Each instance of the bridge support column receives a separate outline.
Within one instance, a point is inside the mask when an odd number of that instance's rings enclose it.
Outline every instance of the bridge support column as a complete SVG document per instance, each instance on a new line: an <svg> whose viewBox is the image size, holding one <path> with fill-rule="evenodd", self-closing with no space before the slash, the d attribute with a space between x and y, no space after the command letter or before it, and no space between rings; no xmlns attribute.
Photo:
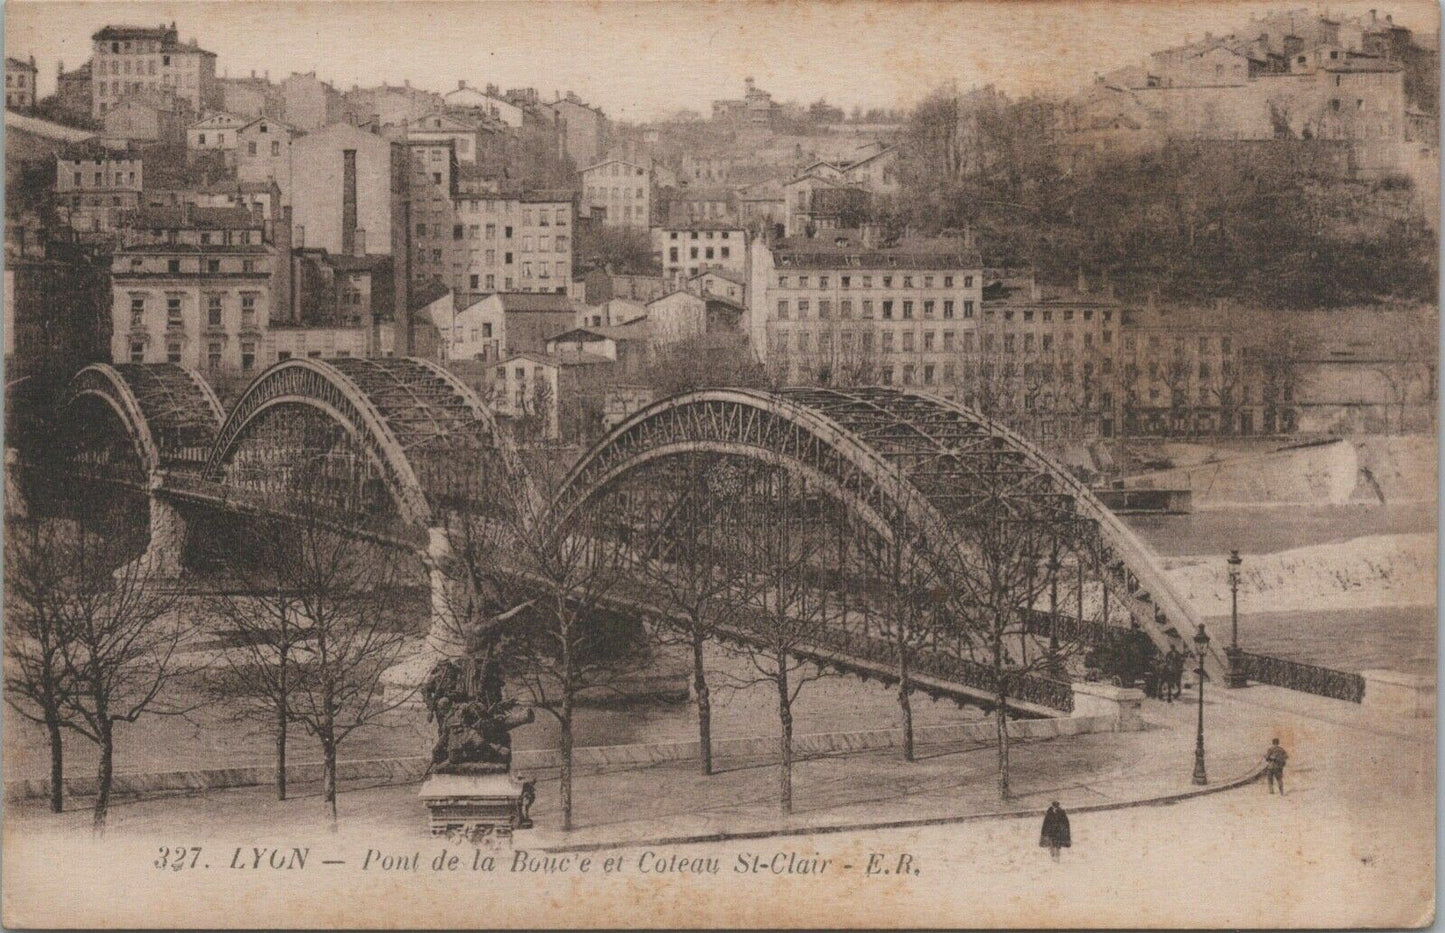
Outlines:
<svg viewBox="0 0 1445 933"><path fill-rule="evenodd" d="M188 521L176 506L162 497L160 490L163 484L163 477L158 474L151 477L149 485L149 540L145 551L135 562L148 576L172 579L180 577L184 571L184 552L188 535Z"/></svg>
<svg viewBox="0 0 1445 933"><path fill-rule="evenodd" d="M468 576L456 557L447 530L443 527L428 528L428 544L421 555L429 575L431 611L431 623L427 640L428 651L439 657L459 657L467 652L464 627L471 618L473 611L474 597Z"/></svg>

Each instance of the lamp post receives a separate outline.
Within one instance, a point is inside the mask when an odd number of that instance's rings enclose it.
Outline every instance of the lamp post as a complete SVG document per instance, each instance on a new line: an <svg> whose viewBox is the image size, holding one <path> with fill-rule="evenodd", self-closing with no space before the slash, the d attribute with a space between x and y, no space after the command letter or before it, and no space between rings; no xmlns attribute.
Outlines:
<svg viewBox="0 0 1445 933"><path fill-rule="evenodd" d="M1231 592L1231 644L1225 652L1229 662L1229 669L1226 683L1229 688L1240 688L1248 685L1238 641L1238 591L1241 580L1240 569L1242 561L1238 550L1231 550L1227 563L1229 567L1228 576Z"/></svg>
<svg viewBox="0 0 1445 933"><path fill-rule="evenodd" d="M1197 653L1199 665L1196 671L1198 683L1198 712L1193 781L1194 785L1206 785L1208 781L1205 763L1204 738L1204 697L1205 655L1210 641L1201 623L1193 639Z"/></svg>

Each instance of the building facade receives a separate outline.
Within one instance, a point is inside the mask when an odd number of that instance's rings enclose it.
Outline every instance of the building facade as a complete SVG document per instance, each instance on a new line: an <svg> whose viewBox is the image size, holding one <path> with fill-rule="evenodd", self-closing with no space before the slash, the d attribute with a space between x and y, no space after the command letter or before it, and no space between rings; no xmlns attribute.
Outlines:
<svg viewBox="0 0 1445 933"><path fill-rule="evenodd" d="M238 131L250 121L240 116L223 112L214 112L186 128L186 144L188 157L210 152L222 152L228 166L235 166L238 141Z"/></svg>
<svg viewBox="0 0 1445 933"><path fill-rule="evenodd" d="M583 212L595 218L597 210L603 211L603 225L647 229L652 216L653 174L650 165L618 159L613 159L589 166L581 171Z"/></svg>
<svg viewBox="0 0 1445 933"><path fill-rule="evenodd" d="M5 60L5 81L6 109L26 110L34 107L36 102L36 84L37 70L33 55L26 61L7 56Z"/></svg>
<svg viewBox="0 0 1445 933"><path fill-rule="evenodd" d="M265 240L263 222L249 211L238 209L185 208L148 210L139 215L112 259L112 359L117 362L176 362L204 372L252 372L263 366L262 347L271 316L272 276L275 251Z"/></svg>
<svg viewBox="0 0 1445 933"><path fill-rule="evenodd" d="M140 207L145 178L143 161L139 153L122 150L109 150L96 144L84 143L74 149L63 152L56 159L56 206L61 220L80 233L112 233L121 227L128 215Z"/></svg>
<svg viewBox="0 0 1445 933"><path fill-rule="evenodd" d="M748 235L746 230L734 223L701 221L652 228L653 250L660 258L665 280L670 287L680 287L683 282L709 269L741 277L746 276L748 257Z"/></svg>
<svg viewBox="0 0 1445 933"><path fill-rule="evenodd" d="M260 117L235 130L237 176L240 181L254 183L273 182L280 188L282 203L290 203L293 180L293 163L292 142L298 134L296 130L283 122L267 117Z"/></svg>
<svg viewBox="0 0 1445 933"><path fill-rule="evenodd" d="M219 106L215 53L200 48L195 42L181 43L174 23L156 27L108 26L93 34L92 83L92 117L98 120L124 98L142 91L170 93L188 105L191 113L198 114L213 106Z"/></svg>

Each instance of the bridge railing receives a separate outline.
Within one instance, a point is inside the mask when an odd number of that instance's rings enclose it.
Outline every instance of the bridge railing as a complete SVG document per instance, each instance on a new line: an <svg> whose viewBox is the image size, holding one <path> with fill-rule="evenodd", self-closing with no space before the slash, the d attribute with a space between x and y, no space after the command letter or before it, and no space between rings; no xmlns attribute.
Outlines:
<svg viewBox="0 0 1445 933"><path fill-rule="evenodd" d="M1341 671L1310 664L1240 651L1238 657L1246 677L1252 682L1304 692L1335 699L1358 703L1362 702L1365 689L1365 680L1361 674Z"/></svg>

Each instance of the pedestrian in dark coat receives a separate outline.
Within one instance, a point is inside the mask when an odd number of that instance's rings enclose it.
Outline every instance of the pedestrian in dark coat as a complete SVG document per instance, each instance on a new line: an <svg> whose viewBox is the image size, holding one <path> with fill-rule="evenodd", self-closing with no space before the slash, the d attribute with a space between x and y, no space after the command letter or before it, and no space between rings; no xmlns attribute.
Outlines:
<svg viewBox="0 0 1445 933"><path fill-rule="evenodd" d="M1274 794L1277 783L1280 796L1285 795L1283 773L1288 757L1286 750L1281 746L1279 738L1275 738L1265 754L1265 767L1270 794Z"/></svg>
<svg viewBox="0 0 1445 933"><path fill-rule="evenodd" d="M1044 816L1039 845L1050 850L1051 858L1055 861L1059 861L1061 848L1071 847L1071 833L1069 820L1066 813L1057 801L1053 801Z"/></svg>

